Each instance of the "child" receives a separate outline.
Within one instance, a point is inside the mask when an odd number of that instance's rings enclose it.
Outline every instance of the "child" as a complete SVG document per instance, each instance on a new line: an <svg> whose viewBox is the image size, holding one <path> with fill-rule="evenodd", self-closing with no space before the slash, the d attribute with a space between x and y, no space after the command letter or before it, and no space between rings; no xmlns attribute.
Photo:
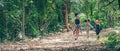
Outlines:
<svg viewBox="0 0 120 51"><path fill-rule="evenodd" d="M78 13L75 13L75 17L74 26L73 34L75 34L76 29L80 29L81 31L80 21L78 15Z"/></svg>
<svg viewBox="0 0 120 51"><path fill-rule="evenodd" d="M99 40L100 37L99 34L102 29L101 24L100 26L99 20L96 20L95 23L95 31L97 36L97 40Z"/></svg>
<svg viewBox="0 0 120 51"><path fill-rule="evenodd" d="M90 23L90 19L86 19L85 21L86 25L85 27L87 36L88 39L89 37L89 32L90 28L93 29L93 27Z"/></svg>

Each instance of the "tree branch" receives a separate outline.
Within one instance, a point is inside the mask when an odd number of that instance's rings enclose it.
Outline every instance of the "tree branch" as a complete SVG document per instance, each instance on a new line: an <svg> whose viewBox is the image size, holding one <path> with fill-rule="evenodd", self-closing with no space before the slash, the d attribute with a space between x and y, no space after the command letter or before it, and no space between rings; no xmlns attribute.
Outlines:
<svg viewBox="0 0 120 51"><path fill-rule="evenodd" d="M108 6L108 5L112 4L115 0L112 1L105 5L100 8L101 9Z"/></svg>

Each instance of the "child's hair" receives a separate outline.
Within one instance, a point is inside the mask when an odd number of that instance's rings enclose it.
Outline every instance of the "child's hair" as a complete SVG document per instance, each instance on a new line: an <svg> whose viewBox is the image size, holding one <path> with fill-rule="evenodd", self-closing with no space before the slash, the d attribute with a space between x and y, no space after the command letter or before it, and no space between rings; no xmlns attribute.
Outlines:
<svg viewBox="0 0 120 51"><path fill-rule="evenodd" d="M95 23L99 23L99 20L95 20Z"/></svg>
<svg viewBox="0 0 120 51"><path fill-rule="evenodd" d="M90 22L90 19L86 19L85 22Z"/></svg>
<svg viewBox="0 0 120 51"><path fill-rule="evenodd" d="M75 13L75 18L78 14L79 13Z"/></svg>

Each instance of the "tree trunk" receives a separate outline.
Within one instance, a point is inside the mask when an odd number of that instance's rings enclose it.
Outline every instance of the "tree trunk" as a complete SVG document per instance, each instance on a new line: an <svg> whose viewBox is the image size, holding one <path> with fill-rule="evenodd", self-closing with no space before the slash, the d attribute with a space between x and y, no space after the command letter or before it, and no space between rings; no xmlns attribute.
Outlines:
<svg viewBox="0 0 120 51"><path fill-rule="evenodd" d="M8 22L7 11L6 9L5 11L5 15L6 19L5 17L6 21L5 26L6 24L5 28L6 26L5 30L6 35L7 39L9 35L8 34L8 24L7 26Z"/></svg>
<svg viewBox="0 0 120 51"><path fill-rule="evenodd" d="M23 0L23 4L22 8L23 10L22 21L22 32L24 36L25 34L25 0Z"/></svg>
<svg viewBox="0 0 120 51"><path fill-rule="evenodd" d="M105 14L106 12L106 17L105 15L107 22L107 27L109 27L109 19L108 14L108 10L106 10Z"/></svg>
<svg viewBox="0 0 120 51"><path fill-rule="evenodd" d="M68 20L68 9L66 5L65 7L65 20L67 31L68 33L69 29Z"/></svg>

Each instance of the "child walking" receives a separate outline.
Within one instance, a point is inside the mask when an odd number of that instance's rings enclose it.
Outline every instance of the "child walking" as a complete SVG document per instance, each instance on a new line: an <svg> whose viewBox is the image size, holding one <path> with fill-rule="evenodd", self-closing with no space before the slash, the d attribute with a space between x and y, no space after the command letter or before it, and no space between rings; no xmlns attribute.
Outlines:
<svg viewBox="0 0 120 51"><path fill-rule="evenodd" d="M75 13L75 17L74 24L73 34L75 34L75 31L78 29L81 31L80 19L79 20L78 13ZM77 35L77 38L75 38L76 41L78 37Z"/></svg>
<svg viewBox="0 0 120 51"><path fill-rule="evenodd" d="M101 35L99 35L102 29L101 25L100 24L99 20L96 20L95 23L95 31L97 36L97 40L99 40L100 36Z"/></svg>
<svg viewBox="0 0 120 51"><path fill-rule="evenodd" d="M90 29L91 29L95 28L90 24L90 19L87 19L85 20L86 26L85 26L87 38L89 38L89 33Z"/></svg>

